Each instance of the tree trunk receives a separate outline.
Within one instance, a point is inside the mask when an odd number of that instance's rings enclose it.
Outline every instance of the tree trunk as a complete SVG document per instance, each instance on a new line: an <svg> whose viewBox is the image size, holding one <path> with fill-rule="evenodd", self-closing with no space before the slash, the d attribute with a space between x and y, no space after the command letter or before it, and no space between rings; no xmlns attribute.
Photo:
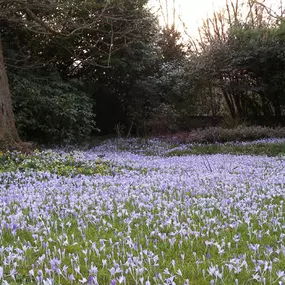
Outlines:
<svg viewBox="0 0 285 285"><path fill-rule="evenodd" d="M18 132L15 125L13 109L7 74L5 67L3 54L1 38L0 39L0 150L7 150L13 148L20 149L21 141L19 137Z"/></svg>

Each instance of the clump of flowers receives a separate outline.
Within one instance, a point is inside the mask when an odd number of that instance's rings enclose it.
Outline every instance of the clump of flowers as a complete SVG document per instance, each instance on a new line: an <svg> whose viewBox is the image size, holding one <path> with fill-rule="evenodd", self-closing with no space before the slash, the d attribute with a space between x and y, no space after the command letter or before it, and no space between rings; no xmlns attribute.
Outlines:
<svg viewBox="0 0 285 285"><path fill-rule="evenodd" d="M15 153L1 154L2 163L0 177L0 284L60 284L65 285L74 284L178 284L281 284L285 282L284 264L285 260L285 219L284 215L285 159L281 157L217 155L167 157L163 155L148 156L128 149L117 151L117 146L108 141L108 147L99 146L87 151L53 151L37 152L30 156L25 156ZM87 175L81 169L96 169Z"/></svg>

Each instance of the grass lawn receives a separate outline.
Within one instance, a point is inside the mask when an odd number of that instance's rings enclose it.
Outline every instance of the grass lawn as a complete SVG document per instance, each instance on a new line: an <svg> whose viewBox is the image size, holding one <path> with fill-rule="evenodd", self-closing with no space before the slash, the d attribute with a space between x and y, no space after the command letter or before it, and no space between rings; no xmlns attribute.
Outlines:
<svg viewBox="0 0 285 285"><path fill-rule="evenodd" d="M110 141L86 151L75 151L53 150L38 152L28 156L15 153L0 154L0 284L77 284L117 285L122 284L193 284L197 285L212 284L285 284L285 156L285 143L281 141L243 144L176 146L156 141L129 141Z"/></svg>
<svg viewBox="0 0 285 285"><path fill-rule="evenodd" d="M177 156L193 154L224 154L247 155L259 155L276 156L285 155L285 142L279 142L277 143L273 143L267 144L269 143L247 144L232 144L234 143L222 144L194 145L188 150L179 150L169 151L168 156Z"/></svg>

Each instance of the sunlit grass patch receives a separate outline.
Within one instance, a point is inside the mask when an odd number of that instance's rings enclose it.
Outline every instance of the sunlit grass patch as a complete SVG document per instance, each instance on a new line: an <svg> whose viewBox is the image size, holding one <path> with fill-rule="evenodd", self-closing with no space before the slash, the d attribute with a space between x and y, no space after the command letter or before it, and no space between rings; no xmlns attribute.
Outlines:
<svg viewBox="0 0 285 285"><path fill-rule="evenodd" d="M111 166L99 158L96 159L91 165L83 161L77 160L75 158L72 154L69 155L65 154L61 154L54 152L39 152L37 151L31 154L25 154L13 152L0 153L0 172L9 172L34 170L39 171L47 171L54 174L66 176L71 175L76 175L81 174L85 175L102 174L107 174L111 173Z"/></svg>
<svg viewBox="0 0 285 285"><path fill-rule="evenodd" d="M193 145L190 149L182 150L177 150L169 151L165 156L181 156L185 155L208 154L222 154L245 155L259 155L276 156L285 155L285 143L273 143L245 144L247 145L230 143L226 144L215 144Z"/></svg>

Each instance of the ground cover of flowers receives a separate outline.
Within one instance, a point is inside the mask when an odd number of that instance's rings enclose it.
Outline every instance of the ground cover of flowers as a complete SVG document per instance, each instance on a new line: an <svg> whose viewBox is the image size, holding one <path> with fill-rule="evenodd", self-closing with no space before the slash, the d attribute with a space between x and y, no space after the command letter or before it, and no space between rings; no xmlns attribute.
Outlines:
<svg viewBox="0 0 285 285"><path fill-rule="evenodd" d="M98 284L103 285L130 284L285 284L285 157L217 155L176 156L170 157L165 156L170 149L167 145L155 143L133 147L119 148L117 143L110 142L87 151L75 151L69 152L61 150L38 152L28 157L18 154L0 154L0 284ZM158 155L144 155L154 150ZM178 146L183 150L189 146Z"/></svg>

